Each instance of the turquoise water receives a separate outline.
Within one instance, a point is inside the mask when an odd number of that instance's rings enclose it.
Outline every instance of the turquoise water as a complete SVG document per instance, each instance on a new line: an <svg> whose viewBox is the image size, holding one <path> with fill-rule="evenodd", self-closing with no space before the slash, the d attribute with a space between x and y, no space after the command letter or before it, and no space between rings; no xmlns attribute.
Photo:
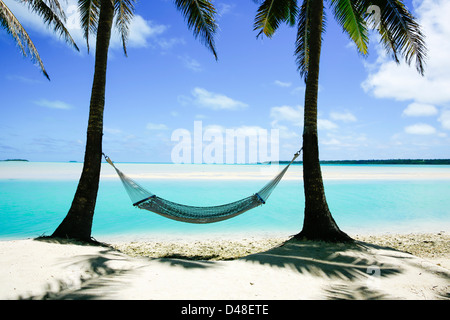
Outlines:
<svg viewBox="0 0 450 320"><path fill-rule="evenodd" d="M384 180L380 179L362 180L345 180L334 179L325 181L327 199L334 218L341 229L351 234L397 232L426 232L449 231L450 221L450 179L429 180L425 179ZM283 180L275 190L267 204L229 220L213 224L203 225L193 225L170 220L144 210L133 208L129 199L119 179L110 178L101 180L92 234L98 240L121 237L151 238L160 235L192 236L200 233L228 235L239 233L249 235L270 234L290 235L301 231L303 219L304 201L302 181L295 179ZM47 179L22 176L18 179L6 178L0 179L0 239L18 239L51 234L63 219L69 208L78 182L77 178L69 177L62 179ZM166 199L185 204L206 206L222 204L240 199L254 193L265 184L265 180L200 180L146 179L139 182L150 191ZM450 170L448 166L439 170Z"/></svg>

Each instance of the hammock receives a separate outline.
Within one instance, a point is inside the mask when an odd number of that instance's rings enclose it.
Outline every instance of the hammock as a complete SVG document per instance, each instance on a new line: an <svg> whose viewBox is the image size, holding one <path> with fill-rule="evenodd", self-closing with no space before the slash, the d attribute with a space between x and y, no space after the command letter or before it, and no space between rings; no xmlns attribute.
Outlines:
<svg viewBox="0 0 450 320"><path fill-rule="evenodd" d="M133 206L153 212L165 217L178 221L200 224L217 222L234 217L265 203L290 166L299 155L301 151L300 149L294 156L291 162L276 176L256 193L243 199L223 205L204 207L183 205L169 201L159 197L145 189L133 180L121 172L114 164L109 157L103 154L107 162L114 168L121 180L133 204Z"/></svg>

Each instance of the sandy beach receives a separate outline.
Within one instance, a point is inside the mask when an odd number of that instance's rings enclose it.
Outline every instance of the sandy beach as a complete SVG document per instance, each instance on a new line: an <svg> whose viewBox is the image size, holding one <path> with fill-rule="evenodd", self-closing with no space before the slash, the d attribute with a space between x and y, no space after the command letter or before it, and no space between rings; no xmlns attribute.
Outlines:
<svg viewBox="0 0 450 320"><path fill-rule="evenodd" d="M203 239L182 241L122 242L109 243L104 246L81 245L72 243L61 244L54 241L40 241L33 239L0 241L0 299L89 299L128 300L132 299L181 300L285 300L308 299L326 300L333 299L375 299L438 300L450 298L450 236L444 232L429 234L352 235L358 243L350 245L300 241L284 238L241 238L224 240L214 239Z"/></svg>
<svg viewBox="0 0 450 320"><path fill-rule="evenodd" d="M207 165L185 164L161 164L117 163L117 167L125 174L138 182L148 180L245 180L253 180L268 181L278 174L285 166L285 164L273 165L235 165L215 164ZM450 171L449 166L406 166L386 165L372 166L362 165L358 166L332 165L322 165L323 180L450 180ZM0 166L0 179L6 180L11 179L24 180L78 180L82 169L82 163L67 163L57 162L53 163L39 162L2 162ZM283 179L297 181L302 180L303 174L301 165L294 165L289 168ZM118 179L117 174L109 164L102 162L101 179L105 180Z"/></svg>

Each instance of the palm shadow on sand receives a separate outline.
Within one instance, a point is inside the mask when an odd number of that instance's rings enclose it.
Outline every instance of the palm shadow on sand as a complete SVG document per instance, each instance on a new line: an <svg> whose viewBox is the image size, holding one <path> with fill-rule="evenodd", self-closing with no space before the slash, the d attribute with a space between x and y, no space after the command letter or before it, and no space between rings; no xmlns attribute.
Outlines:
<svg viewBox="0 0 450 320"><path fill-rule="evenodd" d="M325 299L391 299L396 297L390 295L384 290L378 290L376 286L371 286L370 283L382 279L394 278L406 272L404 266L417 264L418 258L410 254L387 247L383 247L367 243L357 242L350 244L342 244L307 241L301 241L290 239L281 245L266 251L254 254L234 260L238 263L258 264L271 268L286 269L302 276L316 277L322 279L326 285L322 287ZM120 290L122 281L130 276L134 277L140 269L148 269L152 263L168 264L173 267L181 267L185 269L207 269L220 268L232 261L208 261L209 256L186 257L180 254L174 254L169 257L161 258L143 258L144 263L135 268L117 270L107 267L112 260L124 260L124 255L111 248L104 248L99 256L79 256L72 260L73 263L86 265L90 272L97 275L93 280L88 281L77 290L66 290L62 287L60 292L46 297L50 299L99 299L102 287L111 290ZM438 276L450 279L449 273L444 272ZM445 300L448 296L440 295Z"/></svg>
<svg viewBox="0 0 450 320"><path fill-rule="evenodd" d="M369 300L392 299L396 297L391 295L385 290L379 290L378 281L399 276L407 272L406 266L417 266L420 259L408 253L391 248L358 241L350 244L343 244L308 241L302 241L291 239L280 246L267 251L247 256L240 259L245 261L280 268L289 268L301 274L330 280L328 287L323 288L327 299L362 299ZM433 273L439 277L450 280L450 273L445 271ZM441 299L449 299L449 293L436 295Z"/></svg>

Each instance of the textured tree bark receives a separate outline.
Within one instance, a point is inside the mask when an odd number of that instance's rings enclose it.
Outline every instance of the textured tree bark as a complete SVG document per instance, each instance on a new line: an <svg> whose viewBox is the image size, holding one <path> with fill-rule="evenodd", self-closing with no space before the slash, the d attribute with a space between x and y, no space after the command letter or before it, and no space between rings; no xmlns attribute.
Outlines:
<svg viewBox="0 0 450 320"><path fill-rule="evenodd" d="M102 150L103 122L103 114L105 102L106 77L108 53L114 14L114 8L112 0L102 0L101 5L97 35L95 61L95 69L90 104L89 119L87 131L87 138L83 169L75 195L70 209L66 217L51 236L56 237L75 239L85 241L92 241L91 234L92 224L96 202L100 177Z"/></svg>
<svg viewBox="0 0 450 320"><path fill-rule="evenodd" d="M300 239L340 242L353 241L350 237L339 229L331 214L326 200L319 158L318 136L317 129L317 114L320 58L323 21L323 0L311 0L310 21L311 30L310 33L310 38L308 70L306 84L304 110L303 154L303 171L305 202L304 222L302 231L294 237Z"/></svg>

